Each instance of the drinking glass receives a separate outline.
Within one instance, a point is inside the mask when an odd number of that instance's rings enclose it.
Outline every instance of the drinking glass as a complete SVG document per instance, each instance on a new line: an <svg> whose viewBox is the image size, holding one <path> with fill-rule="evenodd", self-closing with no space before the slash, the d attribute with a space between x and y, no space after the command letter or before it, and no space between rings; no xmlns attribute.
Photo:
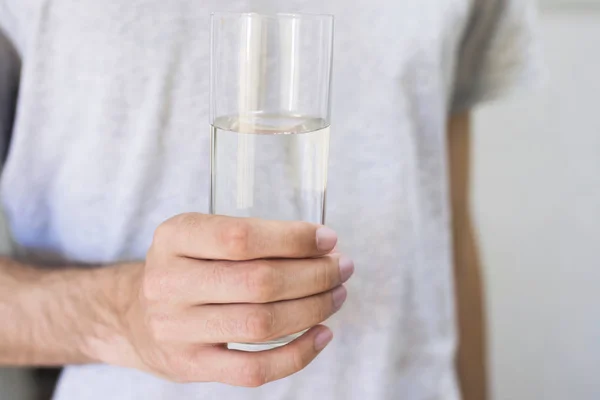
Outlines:
<svg viewBox="0 0 600 400"><path fill-rule="evenodd" d="M300 220L324 225L330 128L332 54L333 44L333 15L233 13L213 13L211 21L211 82L210 113L211 135L211 189L210 210L212 214L279 220ZM267 343L229 345L246 350L261 350L288 343L299 335L293 335Z"/></svg>

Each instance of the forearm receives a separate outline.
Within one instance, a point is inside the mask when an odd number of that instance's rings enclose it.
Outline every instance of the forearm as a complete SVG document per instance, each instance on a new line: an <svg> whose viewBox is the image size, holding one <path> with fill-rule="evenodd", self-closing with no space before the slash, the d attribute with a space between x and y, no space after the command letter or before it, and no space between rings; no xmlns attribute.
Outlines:
<svg viewBox="0 0 600 400"><path fill-rule="evenodd" d="M101 361L99 352L109 341L118 340L122 325L119 316L123 314L118 308L127 303L122 297L128 295L126 288L121 287L127 280L121 275L133 273L132 268L107 268L87 269L65 268L53 270L39 269L2 258L0 262L0 322L0 365L45 366L88 363Z"/></svg>
<svg viewBox="0 0 600 400"><path fill-rule="evenodd" d="M469 114L465 114L452 117L449 126L449 157L451 185L456 294L459 331L459 344L457 358L457 368L464 400L485 400L487 396L487 379L485 337L485 327L482 271L473 221L471 217L470 188L470 176L471 140Z"/></svg>
<svg viewBox="0 0 600 400"><path fill-rule="evenodd" d="M475 232L470 217L466 215L455 222L454 239L456 278L456 294L458 309L459 335L459 345L457 357L457 365L464 400L486 400L487 392L485 326L482 271Z"/></svg>

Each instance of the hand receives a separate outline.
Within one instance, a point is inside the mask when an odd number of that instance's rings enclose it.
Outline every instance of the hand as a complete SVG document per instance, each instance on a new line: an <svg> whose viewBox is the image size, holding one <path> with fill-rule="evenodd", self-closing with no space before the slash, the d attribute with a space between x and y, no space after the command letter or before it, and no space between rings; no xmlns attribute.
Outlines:
<svg viewBox="0 0 600 400"><path fill-rule="evenodd" d="M346 297L346 290L342 285L352 274L354 267L349 259L332 252L338 239L331 229L308 223L269 221L183 213L163 223L157 230L146 261L131 278L131 285L139 287L139 296L130 301L123 324L128 345L115 356L117 364L145 370L178 382L220 382L234 385L255 387L291 375L308 365L333 338L329 328L318 325L340 309ZM261 343L312 328L307 333L288 345L264 352L247 352L227 350L225 342Z"/></svg>

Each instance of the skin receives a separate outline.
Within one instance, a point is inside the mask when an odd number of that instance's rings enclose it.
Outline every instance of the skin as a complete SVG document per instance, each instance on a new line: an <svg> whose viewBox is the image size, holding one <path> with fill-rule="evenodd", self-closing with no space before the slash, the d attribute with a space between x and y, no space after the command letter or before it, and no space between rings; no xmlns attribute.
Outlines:
<svg viewBox="0 0 600 400"><path fill-rule="evenodd" d="M349 279L354 269L352 262L335 251L336 235L329 229L302 222L272 222L184 213L165 222L157 230L145 262L116 265L94 269L63 268L56 270L42 270L7 259L0 259L0 320L11 321L0 328L0 365L45 366L99 362L139 369L178 382L221 382L239 386L256 387L299 371L311 362L332 338L331 330L319 324L339 309L347 294L342 284ZM479 260L469 209L469 162L470 140L469 115L465 113L451 117L448 126L448 135L456 269L456 285L460 341L456 363L465 400L486 400L484 324ZM292 344L268 352L250 353L228 350L221 344L228 342L262 342L312 327L308 332Z"/></svg>
<svg viewBox="0 0 600 400"><path fill-rule="evenodd" d="M471 152L471 129L469 113L462 113L451 118L448 125L448 145L451 186L451 198L453 218L453 227L456 297L458 316L459 342L457 357L457 369L464 400L484 400L488 398L486 343L483 286L481 264L471 210L470 198L471 170L470 158Z"/></svg>
<svg viewBox="0 0 600 400"><path fill-rule="evenodd" d="M303 222L279 222L184 213L167 221L157 229L145 262L127 264L89 270L70 268L43 271L7 260L0 263L0 318L14 322L0 329L0 365L56 365L100 362L142 370L176 382L220 382L238 386L256 387L295 373L312 361L332 338L331 330L319 324L339 310L346 297L346 290L342 285L351 275L354 267L351 261L332 251L337 241L336 233L327 228ZM309 329L307 333L289 345L265 352L247 352L228 350L222 343L233 342L258 343Z"/></svg>

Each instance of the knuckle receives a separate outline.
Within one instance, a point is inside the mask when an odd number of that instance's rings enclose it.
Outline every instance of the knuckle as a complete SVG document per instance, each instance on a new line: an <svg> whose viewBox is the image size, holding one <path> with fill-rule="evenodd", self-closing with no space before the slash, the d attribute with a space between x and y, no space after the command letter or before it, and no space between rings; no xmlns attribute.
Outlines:
<svg viewBox="0 0 600 400"><path fill-rule="evenodd" d="M202 215L195 213L184 213L176 216L171 220L175 228L176 229L180 229L185 231L189 231L199 226L202 222Z"/></svg>
<svg viewBox="0 0 600 400"><path fill-rule="evenodd" d="M210 333L213 337L218 338L223 338L228 336L235 335L239 334L240 332L244 332L243 324L236 320L232 319L217 318L208 320L204 323L204 327L205 331Z"/></svg>
<svg viewBox="0 0 600 400"><path fill-rule="evenodd" d="M322 322L329 318L333 314L333 309L331 305L331 301L325 298L324 297L321 301L317 301L314 314L315 318L314 320L318 323Z"/></svg>
<svg viewBox="0 0 600 400"><path fill-rule="evenodd" d="M171 239L175 232L174 225L174 221L175 217L166 221L161 224L155 229L152 243L153 247L158 247L160 248L166 245Z"/></svg>
<svg viewBox="0 0 600 400"><path fill-rule="evenodd" d="M330 295L326 294L321 294L323 295L316 296L310 299L306 304L307 312L312 324L317 324L322 322L328 319L333 313L333 308L331 303Z"/></svg>
<svg viewBox="0 0 600 400"><path fill-rule="evenodd" d="M329 258L322 259L324 260L318 259L315 260L316 265L314 270L313 281L314 286L319 289L324 290L331 288L334 282L333 282L330 265L332 260Z"/></svg>
<svg viewBox="0 0 600 400"><path fill-rule="evenodd" d="M225 250L232 259L244 259L244 257L248 255L250 235L251 235L251 227L249 222L239 220L229 222L225 225L221 234L221 243Z"/></svg>
<svg viewBox="0 0 600 400"><path fill-rule="evenodd" d="M174 236L182 237L181 233L189 235L196 231L196 228L203 223L203 215L196 213L184 213L175 216L165 221L155 230L153 240L153 246L160 247L168 246L168 244L172 242Z"/></svg>
<svg viewBox="0 0 600 400"><path fill-rule="evenodd" d="M255 361L246 361L243 365L238 368L234 375L236 383L240 386L249 387L259 387L267 383L268 379L267 378L266 368L259 362Z"/></svg>
<svg viewBox="0 0 600 400"><path fill-rule="evenodd" d="M251 300L262 303L271 301L276 297L279 291L281 284L280 280L278 279L276 270L270 262L265 260L254 262L247 267L241 265L241 268L245 271L243 283L251 298Z"/></svg>
<svg viewBox="0 0 600 400"><path fill-rule="evenodd" d="M196 232L200 231L200 227L204 221L202 214L192 213L184 213L186 214L181 214L175 217L174 222L175 230L180 233L181 239L186 241L191 242Z"/></svg>
<svg viewBox="0 0 600 400"><path fill-rule="evenodd" d="M275 317L271 307L269 306L259 306L255 311L248 313L245 323L246 333L249 339L255 341L266 341L272 338L275 324Z"/></svg>

